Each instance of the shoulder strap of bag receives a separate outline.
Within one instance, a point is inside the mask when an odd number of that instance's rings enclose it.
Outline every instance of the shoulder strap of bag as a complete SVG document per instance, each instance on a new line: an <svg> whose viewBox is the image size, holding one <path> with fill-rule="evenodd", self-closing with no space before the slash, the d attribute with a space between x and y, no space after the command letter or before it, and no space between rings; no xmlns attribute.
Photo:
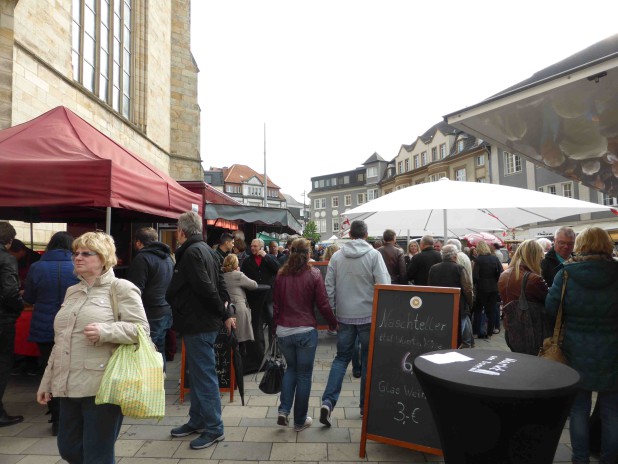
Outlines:
<svg viewBox="0 0 618 464"><path fill-rule="evenodd" d="M519 305L521 310L528 310L528 302L525 295L525 291L530 272L525 272L524 276L523 276L521 289L519 299Z"/></svg>
<svg viewBox="0 0 618 464"><path fill-rule="evenodd" d="M110 295L111 305L114 319L115 323L121 320L117 298L116 289L116 284L119 279L115 278L112 282L110 286Z"/></svg>
<svg viewBox="0 0 618 464"><path fill-rule="evenodd" d="M564 333L562 329L562 322L563 306L564 296L566 288L568 278L568 274L566 270L563 273L563 282L560 302L553 334L552 338L552 342L561 345L564 337Z"/></svg>

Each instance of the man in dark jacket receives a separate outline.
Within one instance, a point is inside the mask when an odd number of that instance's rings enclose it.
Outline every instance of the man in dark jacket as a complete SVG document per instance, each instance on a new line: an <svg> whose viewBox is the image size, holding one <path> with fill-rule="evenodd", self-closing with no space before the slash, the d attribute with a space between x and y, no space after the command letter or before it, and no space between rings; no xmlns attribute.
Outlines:
<svg viewBox="0 0 618 464"><path fill-rule="evenodd" d="M383 232L383 245L377 250L382 256L391 279L391 284L407 284L407 275L403 250L402 250L396 246L396 234L394 230L388 229Z"/></svg>
<svg viewBox="0 0 618 464"><path fill-rule="evenodd" d="M219 261L221 267L225 258L231 253L234 246L234 238L231 234L227 233L222 233L219 239L219 245L215 251Z"/></svg>
<svg viewBox="0 0 618 464"><path fill-rule="evenodd" d="M442 260L440 253L434 249L434 240L432 236L426 235L421 238L420 244L421 252L414 256L412 258L407 270L407 279L415 285L427 285L427 281L430 269L433 265L441 262Z"/></svg>
<svg viewBox="0 0 618 464"><path fill-rule="evenodd" d="M474 346L472 332L472 328L470 318L470 311L473 301L473 292L471 278L463 266L457 263L458 251L456 245L445 245L441 249L442 262L432 266L429 272L428 281L428 285L432 286L460 288L461 292L459 307L459 317L458 344L465 348L470 348Z"/></svg>
<svg viewBox="0 0 618 464"><path fill-rule="evenodd" d="M563 263L572 257L575 241L575 232L571 227L563 226L556 230L554 237L554 243L551 249L546 253L545 257L541 262L541 274L548 287L552 286L554 278L558 271L563 268Z"/></svg>
<svg viewBox="0 0 618 464"><path fill-rule="evenodd" d="M224 301L226 292L222 274L213 250L207 245L202 236L202 221L199 215L193 212L186 212L179 217L177 231L178 241L181 245L176 251L176 263L173 276L166 297L173 310L174 327L183 334L186 351L186 358L191 376L189 422L171 430L171 436L182 437L195 433L201 433L199 437L190 442L191 449L202 449L224 440L224 428L221 416L221 406L215 356L214 344L223 323L229 332L235 325L235 321L225 306Z"/></svg>
<svg viewBox="0 0 618 464"><path fill-rule="evenodd" d="M165 367L165 344L166 334L172 325L172 309L164 297L172 279L174 264L172 260L170 248L165 244L157 241L158 237L157 231L151 227L144 227L136 231L134 247L138 251L134 256L128 271L127 279L136 285L140 290L143 304L150 327L150 335L153 342L163 357Z"/></svg>
<svg viewBox="0 0 618 464"><path fill-rule="evenodd" d="M275 256L266 252L264 248L264 242L260 239L255 239L251 242L250 249L250 255L242 263L241 270L245 275L259 284L273 286L279 268L279 264ZM268 290L264 293L255 293L248 295L250 307L262 316L262 320L268 324L269 328L269 340L272 336L273 322L272 290ZM263 345L263 340L261 340L261 331L259 327L260 318L256 319L255 323L258 323L256 328L253 320L255 341Z"/></svg>
<svg viewBox="0 0 618 464"><path fill-rule="evenodd" d="M16 231L10 223L2 221L0 225L0 427L13 425L23 421L23 416L10 416L4 409L2 400L10 375L13 364L14 343L15 335L15 324L23 309L23 301L19 292L19 281L17 260L7 251L16 235Z"/></svg>

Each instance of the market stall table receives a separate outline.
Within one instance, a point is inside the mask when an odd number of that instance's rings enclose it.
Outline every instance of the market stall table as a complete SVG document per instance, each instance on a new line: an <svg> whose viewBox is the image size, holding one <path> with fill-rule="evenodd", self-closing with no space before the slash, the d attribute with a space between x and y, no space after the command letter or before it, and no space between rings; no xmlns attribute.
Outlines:
<svg viewBox="0 0 618 464"><path fill-rule="evenodd" d="M423 389L435 420L446 463L503 464L551 464L565 423L575 396L580 377L577 372L566 365L529 355L495 350L441 350L417 357L414 362L413 370Z"/></svg>

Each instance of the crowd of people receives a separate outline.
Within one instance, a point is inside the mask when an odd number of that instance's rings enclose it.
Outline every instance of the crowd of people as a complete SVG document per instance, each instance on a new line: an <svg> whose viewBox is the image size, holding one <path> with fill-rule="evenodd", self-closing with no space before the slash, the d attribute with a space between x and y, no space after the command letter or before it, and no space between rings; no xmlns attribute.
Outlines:
<svg viewBox="0 0 618 464"><path fill-rule="evenodd" d="M614 463L618 452L618 263L614 258L614 244L606 231L592 226L576 236L572 228L559 227L549 245L542 239L523 241L509 258L482 239L474 248L463 248L459 239L440 240L428 235L409 241L405 250L398 245L395 231L387 229L373 245L367 241L367 225L362 221L351 222L348 242L320 248L301 237L291 237L284 246L256 238L247 247L242 237L223 233L214 249L204 241L201 217L191 212L180 215L177 228L178 247L173 254L168 246L158 241L153 228L140 228L134 238L135 253L126 280L114 278L116 256L113 238L101 232L89 232L75 239L64 231L53 235L40 261L32 263L21 290L16 258L8 253L17 233L7 221L0 224L0 427L19 423L24 417L8 415L1 402L11 368L15 323L25 301L34 305L30 339L38 344L45 369L36 399L50 408L53 435L57 435L60 454L68 462L114 462L114 446L123 418L118 406L93 404L108 359L116 345L136 342L138 324L147 331L160 352L164 354L167 333L176 331L183 336L191 379L189 422L171 430L174 438L198 434L189 444L192 449L205 448L225 439L213 345L222 327L235 330L240 344L256 339L247 292L267 287L260 310L270 338L277 337L286 363L276 423L300 432L314 423L308 412L314 362L318 339L316 308L327 322L330 334L337 336L337 349L322 397L319 422L329 428L349 363L356 378L361 378L360 415L364 413L364 393L375 284L448 286L460 289L458 347L474 348L475 339L492 336L501 330L501 307L519 299L523 288L525 299L535 302L551 327L561 304L566 331L562 348L571 366L581 374L582 383L571 412L570 430L574 464L589 462L589 418L592 407L592 392L597 392L596 403L602 421L601 463ZM311 263L316 260L328 262L325 278ZM118 302L119 313L114 313L114 301Z"/></svg>

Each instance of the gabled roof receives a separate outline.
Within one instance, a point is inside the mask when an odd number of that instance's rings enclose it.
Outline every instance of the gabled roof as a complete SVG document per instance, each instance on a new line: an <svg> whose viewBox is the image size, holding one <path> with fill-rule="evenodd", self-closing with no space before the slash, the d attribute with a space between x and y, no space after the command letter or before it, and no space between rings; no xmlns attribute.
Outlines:
<svg viewBox="0 0 618 464"><path fill-rule="evenodd" d="M230 168L224 169L223 174L224 178L224 182L231 183L242 183L246 182L253 177L257 177L263 186L264 183L264 176L245 165L233 164ZM267 175L268 187L279 189L281 188L273 182L269 176Z"/></svg>
<svg viewBox="0 0 618 464"><path fill-rule="evenodd" d="M423 134L416 139L412 144L408 145L403 144L402 146L406 151L411 152L414 150L416 145L419 140L425 144L429 144L433 139L437 131L441 132L441 133L446 136L458 134L459 130L443 121L441 121L430 128Z"/></svg>
<svg viewBox="0 0 618 464"><path fill-rule="evenodd" d="M361 164L365 165L370 164L378 162L383 162L385 161L377 152L373 152L375 153L369 157L364 163Z"/></svg>

